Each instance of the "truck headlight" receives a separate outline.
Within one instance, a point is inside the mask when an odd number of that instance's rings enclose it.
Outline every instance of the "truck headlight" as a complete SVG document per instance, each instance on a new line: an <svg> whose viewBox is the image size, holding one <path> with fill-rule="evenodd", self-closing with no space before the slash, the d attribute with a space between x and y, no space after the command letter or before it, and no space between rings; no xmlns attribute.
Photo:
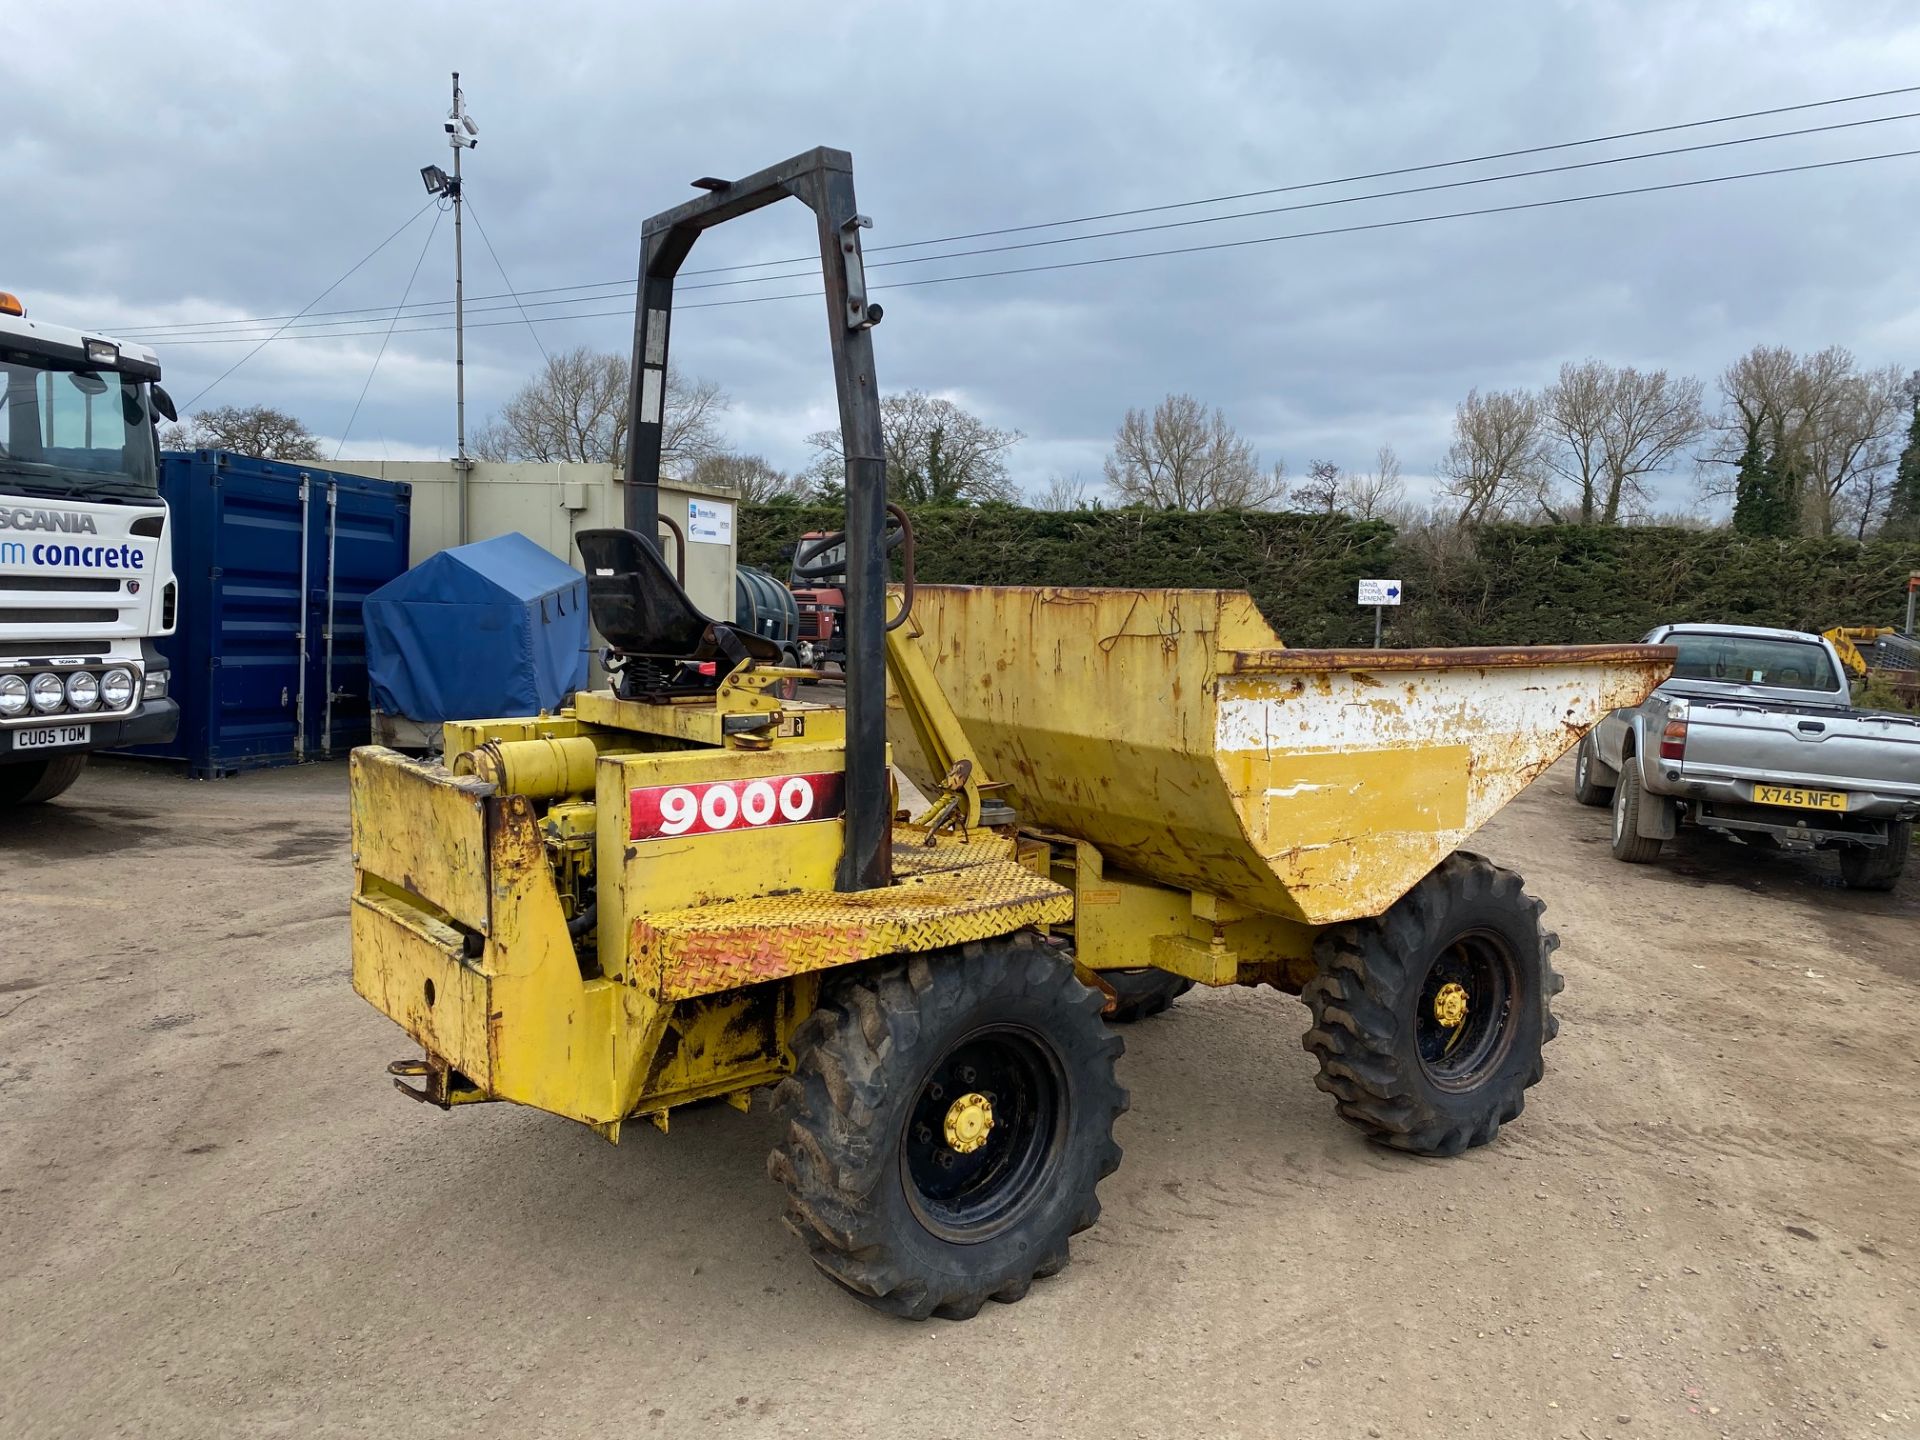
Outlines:
<svg viewBox="0 0 1920 1440"><path fill-rule="evenodd" d="M100 702L102 688L99 678L89 671L77 671L66 680L65 691L67 704L76 711L90 711L96 708Z"/></svg>
<svg viewBox="0 0 1920 1440"><path fill-rule="evenodd" d="M41 714L53 713L63 708L65 700L65 686L60 677L50 672L42 672L34 676L29 687L32 707Z"/></svg>
<svg viewBox="0 0 1920 1440"><path fill-rule="evenodd" d="M25 714L29 707L28 685L25 679L17 674L0 675L0 717L13 718Z"/></svg>
<svg viewBox="0 0 1920 1440"><path fill-rule="evenodd" d="M110 710L121 710L131 703L134 691L134 679L131 671L121 666L107 671L100 679L100 696Z"/></svg>
<svg viewBox="0 0 1920 1440"><path fill-rule="evenodd" d="M170 672L163 670L147 674L144 680L143 691L143 699L151 701L167 698Z"/></svg>

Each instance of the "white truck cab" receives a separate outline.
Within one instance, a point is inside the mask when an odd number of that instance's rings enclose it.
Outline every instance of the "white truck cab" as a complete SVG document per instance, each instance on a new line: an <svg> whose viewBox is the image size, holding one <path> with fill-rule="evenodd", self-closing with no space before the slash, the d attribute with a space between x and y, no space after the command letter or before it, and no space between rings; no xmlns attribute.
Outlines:
<svg viewBox="0 0 1920 1440"><path fill-rule="evenodd" d="M179 609L166 507L159 495L156 414L175 419L153 351L105 336L30 319L18 298L0 291L0 810L50 799L75 782L90 752L173 739L180 715L168 692L167 663L150 641L174 630Z"/></svg>

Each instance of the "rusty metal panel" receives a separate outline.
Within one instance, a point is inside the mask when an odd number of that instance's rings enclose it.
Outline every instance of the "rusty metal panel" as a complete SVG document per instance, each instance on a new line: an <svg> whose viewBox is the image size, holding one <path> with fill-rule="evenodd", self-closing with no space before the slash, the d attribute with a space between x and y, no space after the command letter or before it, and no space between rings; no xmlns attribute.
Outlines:
<svg viewBox="0 0 1920 1440"><path fill-rule="evenodd" d="M489 1011L488 978L462 962L462 938L457 931L400 900L375 893L355 895L351 910L352 983L356 992L395 1021L429 1053L455 1066L483 1088L489 1084L492 1069L487 1021Z"/></svg>
<svg viewBox="0 0 1920 1440"><path fill-rule="evenodd" d="M357 867L430 902L464 925L485 934L489 927L489 857L484 805L494 789L482 781L454 776L440 766L378 747L364 747L354 750L350 764L350 799L353 861Z"/></svg>
<svg viewBox="0 0 1920 1440"><path fill-rule="evenodd" d="M1229 899L1262 913L1313 925L1379 914L1613 708L1640 702L1669 671L1673 652L1662 647L1612 646L1403 651L1294 651L1284 648L1244 594L1187 591L920 587L915 605L926 659L989 774L1011 783L1022 821L1095 844L1110 864L1164 885ZM903 713L891 732L899 762L924 789L933 779Z"/></svg>
<svg viewBox="0 0 1920 1440"><path fill-rule="evenodd" d="M1011 860L998 860L951 871L906 877L890 888L857 892L816 891L757 897L675 911L642 913L632 921L632 958L638 975L657 975L661 996L683 999L904 952L922 952L1004 935L1022 927L1064 922L1073 912L1070 892Z"/></svg>

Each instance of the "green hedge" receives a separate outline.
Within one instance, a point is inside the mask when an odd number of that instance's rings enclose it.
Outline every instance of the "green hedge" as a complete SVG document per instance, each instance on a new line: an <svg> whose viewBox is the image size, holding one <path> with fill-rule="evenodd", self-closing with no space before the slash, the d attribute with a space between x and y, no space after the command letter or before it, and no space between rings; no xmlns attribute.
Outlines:
<svg viewBox="0 0 1920 1440"><path fill-rule="evenodd" d="M919 578L931 583L1216 587L1246 589L1288 645L1307 646L1370 642L1373 616L1353 603L1357 578L1398 577L1406 584L1407 602L1389 621L1394 644L1562 643L1631 640L1663 621L1698 620L1821 629L1831 625L1892 623L1903 616L1906 577L1920 568L1920 543L1751 539L1720 532L1654 528L1489 526L1469 534L1400 536L1386 523L1286 513L1191 513L1123 510L1055 513L991 506L915 511ZM838 528L837 507L745 506L739 540L740 560L786 575L782 550L804 531Z"/></svg>

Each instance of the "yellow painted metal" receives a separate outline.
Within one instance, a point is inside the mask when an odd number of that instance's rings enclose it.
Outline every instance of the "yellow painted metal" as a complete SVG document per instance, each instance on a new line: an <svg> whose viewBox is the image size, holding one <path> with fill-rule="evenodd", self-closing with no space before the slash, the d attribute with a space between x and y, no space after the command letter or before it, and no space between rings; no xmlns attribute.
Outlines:
<svg viewBox="0 0 1920 1440"><path fill-rule="evenodd" d="M978 1092L969 1092L955 1100L948 1108L943 1123L944 1136L949 1147L957 1153L970 1154L985 1146L994 1125L994 1112L989 1098Z"/></svg>
<svg viewBox="0 0 1920 1440"><path fill-rule="evenodd" d="M661 996L677 999L840 966L879 956L931 951L1067 920L1073 911L1069 893L1011 859L978 861L955 870L903 875L888 889L847 893L815 889L665 911L648 910L632 919L632 962L638 983L656 985ZM900 849L910 843L903 832Z"/></svg>
<svg viewBox="0 0 1920 1440"><path fill-rule="evenodd" d="M1645 646L1331 652L1286 650L1244 594L1209 591L919 587L915 609L928 668L986 769L1009 783L1022 820L1096 846L1110 868L1168 888L1235 902L1247 912L1317 926L1381 913L1613 708L1639 703L1671 670L1672 650ZM922 787L938 778L899 696L888 714L897 760Z"/></svg>
<svg viewBox="0 0 1920 1440"><path fill-rule="evenodd" d="M350 763L353 862L360 872L377 876L416 895L473 930L485 934L491 918L487 848L483 812L493 788L480 780L455 778L438 766L370 747L355 752Z"/></svg>
<svg viewBox="0 0 1920 1440"><path fill-rule="evenodd" d="M1823 631L1823 636L1834 645L1845 669L1856 679L1865 679L1871 666L1859 647L1860 643L1872 644L1885 636L1897 633L1894 626L1866 626L1860 627L1836 626Z"/></svg>
<svg viewBox="0 0 1920 1440"><path fill-rule="evenodd" d="M705 747L758 748L769 743L839 744L845 742L844 712L837 707L778 698L767 690L775 681L809 673L769 670L727 677L713 698L689 697L680 700L655 702L621 699L608 690L577 695L574 712L587 724Z"/></svg>
<svg viewBox="0 0 1920 1440"><path fill-rule="evenodd" d="M537 799L547 799L586 793L593 789L595 768L601 750L592 737L578 736L507 741L493 740L456 756L450 768L458 775L473 775L506 791Z"/></svg>
<svg viewBox="0 0 1920 1440"><path fill-rule="evenodd" d="M1436 994L1433 1003L1434 1018L1443 1028L1456 1029L1463 1025L1469 1013L1469 999L1467 991L1457 982L1449 981L1442 986Z"/></svg>
<svg viewBox="0 0 1920 1440"><path fill-rule="evenodd" d="M977 828L981 822L981 788L989 779L943 691L935 679L921 643L923 633L916 618L910 616L905 623L885 632L885 648L891 704L914 737L916 748L936 789L926 790L929 799L937 801L922 822L937 830L944 815L950 813L963 831ZM897 619L903 597L897 591L888 597L889 619ZM937 791L951 791L947 808L938 803Z"/></svg>
<svg viewBox="0 0 1920 1440"><path fill-rule="evenodd" d="M918 834L902 834L897 886L849 896L831 890L843 838L840 819L652 840L630 839L630 795L634 788L843 771L845 753L837 740L777 731L760 747L651 748L662 736L630 733L631 750L597 744L593 799L549 804L374 747L355 752L351 783L357 880L352 909L354 987L422 1045L428 1097L503 1098L575 1118L616 1139L623 1121L642 1115L663 1126L671 1107L707 1097L735 1097L792 1069L788 1036L815 1004L819 973L835 965L948 946L1067 919L1070 893L1036 870L1034 842L988 833L921 846ZM566 926L572 891L589 862L572 851L591 826L599 911L597 964L582 964ZM501 774L545 784L540 764L521 770L513 746L552 747L540 736L500 740L491 723L461 726L461 739L509 757Z"/></svg>

